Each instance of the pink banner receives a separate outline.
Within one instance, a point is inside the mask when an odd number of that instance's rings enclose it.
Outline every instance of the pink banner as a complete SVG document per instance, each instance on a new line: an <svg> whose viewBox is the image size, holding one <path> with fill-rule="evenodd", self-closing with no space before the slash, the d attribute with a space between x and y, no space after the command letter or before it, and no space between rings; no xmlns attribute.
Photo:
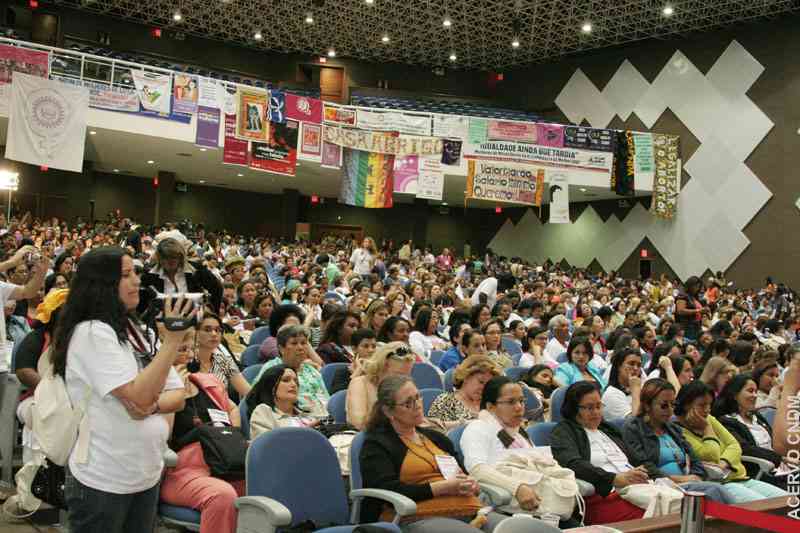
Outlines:
<svg viewBox="0 0 800 533"><path fill-rule="evenodd" d="M223 163L248 166L248 141L238 139L235 137L237 120L236 115L230 114L225 114L225 133L223 155Z"/></svg>
<svg viewBox="0 0 800 533"><path fill-rule="evenodd" d="M529 143L537 143L537 124L530 122L515 122L495 120L488 120L488 138L491 140L502 140Z"/></svg>
<svg viewBox="0 0 800 533"><path fill-rule="evenodd" d="M29 50L14 46L0 44L0 114L8 115L11 92L11 85L13 72L18 72L47 79L49 72L49 52Z"/></svg>
<svg viewBox="0 0 800 533"><path fill-rule="evenodd" d="M328 168L341 169L342 165L342 147L328 142L323 142L322 147L321 167Z"/></svg>
<svg viewBox="0 0 800 533"><path fill-rule="evenodd" d="M394 165L394 193L416 194L417 190L418 171L419 161L419 156L415 155L401 157L396 157Z"/></svg>
<svg viewBox="0 0 800 533"><path fill-rule="evenodd" d="M298 121L319 124L322 122L322 104L321 100L314 98L299 96L286 92L285 96L286 114L287 118L293 119Z"/></svg>
<svg viewBox="0 0 800 533"><path fill-rule="evenodd" d="M319 161L322 154L322 125L303 122L301 126L299 149L299 156L303 159L315 161Z"/></svg>
<svg viewBox="0 0 800 533"><path fill-rule="evenodd" d="M536 124L537 128L538 140L537 144L544 146L562 148L564 147L564 129L563 125L539 123Z"/></svg>

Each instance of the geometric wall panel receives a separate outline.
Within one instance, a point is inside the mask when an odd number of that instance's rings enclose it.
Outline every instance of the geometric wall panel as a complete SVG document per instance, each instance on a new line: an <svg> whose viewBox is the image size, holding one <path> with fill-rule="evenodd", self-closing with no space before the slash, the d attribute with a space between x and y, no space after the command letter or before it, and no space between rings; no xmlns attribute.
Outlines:
<svg viewBox="0 0 800 533"><path fill-rule="evenodd" d="M681 51L677 50L652 82L648 83L628 60L624 61L601 92L579 68L554 100L571 122L579 123L586 119L593 127L606 127L616 115L626 121L633 112L650 129L668 107L700 142L700 146L683 166L692 179L683 188L679 197L677 215L672 221L657 220L638 203L622 221L613 215L604 224L591 206L571 225L542 225L530 210L516 226L507 221L489 245L503 255L517 255L535 262L564 259L576 266L585 267L595 258L606 270L617 269L645 237L649 238L672 268L682 279L701 274L707 269L725 271L750 244L742 230L773 195L744 162L775 125L746 94L764 70L763 66L734 39L705 76Z"/></svg>

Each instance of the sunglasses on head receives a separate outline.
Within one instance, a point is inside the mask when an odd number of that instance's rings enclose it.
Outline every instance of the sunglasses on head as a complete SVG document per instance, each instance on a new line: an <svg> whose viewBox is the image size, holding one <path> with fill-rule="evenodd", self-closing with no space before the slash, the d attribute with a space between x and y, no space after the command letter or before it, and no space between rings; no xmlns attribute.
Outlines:
<svg viewBox="0 0 800 533"><path fill-rule="evenodd" d="M410 349L404 346L401 346L388 354L387 357L392 358L394 357L401 358L411 353Z"/></svg>

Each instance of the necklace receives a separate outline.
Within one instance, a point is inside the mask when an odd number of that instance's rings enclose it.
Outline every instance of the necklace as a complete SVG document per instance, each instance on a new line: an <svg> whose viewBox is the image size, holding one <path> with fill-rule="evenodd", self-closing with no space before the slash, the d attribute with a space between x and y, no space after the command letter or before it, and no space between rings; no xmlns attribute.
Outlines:
<svg viewBox="0 0 800 533"><path fill-rule="evenodd" d="M405 437L401 437L401 439L407 447L410 453L411 453L429 465L436 471L439 471L438 467L435 462L432 462L426 457L417 452L414 448L418 448L421 446L430 456L435 457L436 455L433 451L428 448L425 437L419 434L421 444L414 443L413 439L409 439Z"/></svg>

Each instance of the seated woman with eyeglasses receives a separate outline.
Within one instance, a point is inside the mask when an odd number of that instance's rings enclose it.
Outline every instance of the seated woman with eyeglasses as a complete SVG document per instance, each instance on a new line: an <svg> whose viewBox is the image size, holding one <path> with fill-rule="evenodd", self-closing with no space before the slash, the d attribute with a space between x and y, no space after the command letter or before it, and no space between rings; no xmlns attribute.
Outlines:
<svg viewBox="0 0 800 533"><path fill-rule="evenodd" d="M643 518L644 510L621 498L616 490L631 485L648 483L650 478L644 466L634 467L632 455L617 429L604 421L602 414L603 406L598 384L590 381L578 381L567 388L561 409L562 421L554 428L551 438L551 447L555 460L563 467L573 470L577 478L592 484L595 488L596 493L586 499L585 523L589 525L602 524Z"/></svg>
<svg viewBox="0 0 800 533"><path fill-rule="evenodd" d="M495 376L484 385L481 400L481 410L477 420L470 422L465 429L461 439L461 447L467 472L480 482L484 482L507 489L515 498L519 507L526 511L535 511L540 503L540 498L533 487L500 472L494 466L505 457L507 450L518 449L531 449L535 447L523 426L525 419L525 399L521 384L513 382L507 376ZM578 527L579 523L573 520L561 521L560 528Z"/></svg>
<svg viewBox="0 0 800 533"><path fill-rule="evenodd" d="M453 384L456 390L440 394L433 402L428 412L428 418L439 419L448 429L462 424L477 417L481 409L481 400L485 384L492 378L501 374L501 370L497 363L485 355L478 355L469 357L456 367L453 376Z"/></svg>
<svg viewBox="0 0 800 533"><path fill-rule="evenodd" d="M352 378L347 388L346 411L347 423L360 430L364 428L377 398L378 385L386 377L392 375L409 375L416 359L407 344L400 342L391 342L378 348L370 358L361 362L361 374Z"/></svg>
<svg viewBox="0 0 800 533"><path fill-rule="evenodd" d="M213 374L222 383L226 391L230 383L242 398L250 391L250 384L246 381L232 357L221 345L223 327L222 322L217 315L206 313L197 329L197 359L200 364L200 372Z"/></svg>
<svg viewBox="0 0 800 533"><path fill-rule="evenodd" d="M411 378L406 376L389 376L380 383L377 399L368 423L360 458L364 487L389 490L399 493L417 502L417 514L401 522L401 529L405 532L455 533L476 531L480 528L490 532L504 517L495 513L489 513L485 522L477 512L483 507L477 496L479 489L477 481L465 475L463 465L458 459L453 445L447 437L436 431L420 427L424 422L422 399ZM391 510L381 508L381 502L367 499L364 503L361 521L391 520ZM555 532L559 530L538 521L537 526L530 531Z"/></svg>
<svg viewBox="0 0 800 533"><path fill-rule="evenodd" d="M787 492L762 481L749 478L741 460L742 449L739 443L731 434L715 417L710 414L714 397L713 391L701 381L697 380L683 387L677 396L675 410L679 424L683 429L683 436L703 463L711 479L719 478L725 485L726 490L730 493L735 503L740 503L787 495Z"/></svg>
<svg viewBox="0 0 800 533"><path fill-rule="evenodd" d="M686 490L701 492L708 498L726 503L733 503L734 499L720 483L706 482L707 473L700 460L683 436L681 428L671 421L675 397L675 389L671 383L656 377L646 382L641 391L640 405L635 412L635 416L627 419L622 432L625 442L629 447L635 463L644 465L653 478L668 478Z"/></svg>

